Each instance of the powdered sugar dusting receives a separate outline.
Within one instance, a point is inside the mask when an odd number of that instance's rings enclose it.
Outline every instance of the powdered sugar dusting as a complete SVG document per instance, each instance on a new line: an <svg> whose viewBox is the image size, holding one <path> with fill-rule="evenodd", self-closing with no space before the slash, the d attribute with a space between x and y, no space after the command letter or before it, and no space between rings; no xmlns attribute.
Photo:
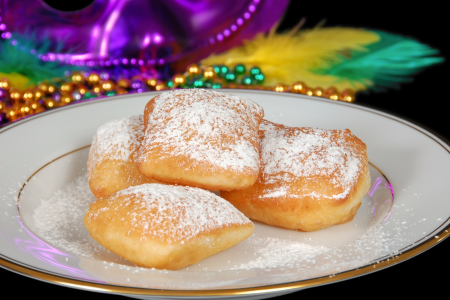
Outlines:
<svg viewBox="0 0 450 300"><path fill-rule="evenodd" d="M41 202L34 212L33 217L36 226L40 235L49 242L77 254L85 257L94 258L94 253L104 250L104 248L91 238L84 238L85 234L82 233L86 231L83 221L84 216L89 205L96 200L90 191L87 178L83 175L62 189L55 192L50 198L41 200Z"/></svg>
<svg viewBox="0 0 450 300"><path fill-rule="evenodd" d="M215 167L242 171L247 168L258 172L259 166L258 135L258 126L264 114L262 107L250 100L240 96L199 89L190 89L186 90L176 90L159 95L155 99L153 113L149 116L144 143L147 152L161 146L166 156L187 156L195 161L206 162Z"/></svg>
<svg viewBox="0 0 450 300"><path fill-rule="evenodd" d="M96 146L90 149L96 149L97 159L107 156L111 159L124 160L128 160L130 156L139 148L139 142L142 137L144 129L143 119L143 115L137 115L109 121L98 128L92 144Z"/></svg>
<svg viewBox="0 0 450 300"><path fill-rule="evenodd" d="M156 184L145 184L126 189L117 193L110 199L110 203L120 201L119 205L114 205L111 209L100 212L89 212L88 217L94 219L101 214L107 214L112 219L123 216L122 210L131 204L133 209L126 213L129 217L131 230L139 230L143 235L164 240L170 243L178 241L187 241L204 232L238 224L252 224L250 220L227 201L208 191L197 188ZM118 201L118 197L123 198Z"/></svg>
<svg viewBox="0 0 450 300"><path fill-rule="evenodd" d="M270 268L283 266L284 267L295 267L302 263L303 261L312 259L331 250L330 248L320 245L314 245L271 237L261 238L254 235L247 240L248 249L254 250L256 258L247 262L235 266L230 269L234 270L256 268Z"/></svg>
<svg viewBox="0 0 450 300"><path fill-rule="evenodd" d="M354 152L355 145L351 145L348 138L352 135L349 130L325 130L314 128L296 128L279 125L263 120L260 126L263 137L261 141L261 157L263 168L263 177L267 183L288 182L298 177L326 176L331 177L331 181L335 187L340 187L342 192L331 196L334 199L341 199L347 196L359 174L366 159L362 154ZM278 190L269 190L265 197L283 196L286 191ZM316 192L310 196L319 196Z"/></svg>

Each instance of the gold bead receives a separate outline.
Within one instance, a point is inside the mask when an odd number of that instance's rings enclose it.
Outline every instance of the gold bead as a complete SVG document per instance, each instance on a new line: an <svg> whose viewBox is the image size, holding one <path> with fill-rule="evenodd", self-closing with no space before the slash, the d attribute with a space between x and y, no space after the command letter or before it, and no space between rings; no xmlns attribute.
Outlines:
<svg viewBox="0 0 450 300"><path fill-rule="evenodd" d="M0 113L3 113L6 107L6 104L4 102L0 101Z"/></svg>
<svg viewBox="0 0 450 300"><path fill-rule="evenodd" d="M187 69L188 74L191 75L195 76L196 75L200 75L201 73L201 69L199 65L197 64L192 64L188 66Z"/></svg>
<svg viewBox="0 0 450 300"><path fill-rule="evenodd" d="M117 86L123 89L129 88L130 86L130 82L129 80L125 78L122 78L117 81Z"/></svg>
<svg viewBox="0 0 450 300"><path fill-rule="evenodd" d="M154 78L148 78L146 81L147 85L153 88L155 88L156 84L157 86L158 80Z"/></svg>
<svg viewBox="0 0 450 300"><path fill-rule="evenodd" d="M20 110L23 116L28 115L31 113L31 107L27 104L23 104L20 106Z"/></svg>
<svg viewBox="0 0 450 300"><path fill-rule="evenodd" d="M339 100L339 94L337 93L330 93L332 94L328 94L328 98L332 100Z"/></svg>
<svg viewBox="0 0 450 300"><path fill-rule="evenodd" d="M83 95L89 90L88 87L83 84L78 84L77 89L80 93L82 95Z"/></svg>
<svg viewBox="0 0 450 300"><path fill-rule="evenodd" d="M31 108L32 113L36 113L37 110L41 107L42 107L40 103L37 101L34 101L32 102L29 103L30 110Z"/></svg>
<svg viewBox="0 0 450 300"><path fill-rule="evenodd" d="M100 84L96 84L92 87L92 91L97 94L101 93L102 91L103 93L103 89L101 85Z"/></svg>
<svg viewBox="0 0 450 300"><path fill-rule="evenodd" d="M322 88L318 87L316 87L313 91L313 95L319 97L323 97L324 95L324 90Z"/></svg>
<svg viewBox="0 0 450 300"><path fill-rule="evenodd" d="M313 90L309 88L306 88L305 93L305 95L312 96L314 95Z"/></svg>
<svg viewBox="0 0 450 300"><path fill-rule="evenodd" d="M48 93L48 89L49 85L47 82L41 82L37 87L41 92L42 90L43 95L44 94Z"/></svg>
<svg viewBox="0 0 450 300"><path fill-rule="evenodd" d="M348 102L354 102L355 100L355 92L351 89L345 89L342 93L342 100Z"/></svg>
<svg viewBox="0 0 450 300"><path fill-rule="evenodd" d="M43 97L43 93L42 91L38 89L34 89L34 98L35 100L39 100Z"/></svg>
<svg viewBox="0 0 450 300"><path fill-rule="evenodd" d="M286 88L288 87L282 84L276 84L274 88L273 89L274 91L279 92L285 92L289 89Z"/></svg>
<svg viewBox="0 0 450 300"><path fill-rule="evenodd" d="M95 72L91 72L88 77L87 80L87 81L89 85L93 85L99 83L100 79L100 76Z"/></svg>
<svg viewBox="0 0 450 300"><path fill-rule="evenodd" d="M56 91L56 87L53 85L48 85L48 93L52 94L53 93Z"/></svg>
<svg viewBox="0 0 450 300"><path fill-rule="evenodd" d="M304 94L307 87L304 83L299 81L300 82L295 82L292 87L291 92Z"/></svg>
<svg viewBox="0 0 450 300"><path fill-rule="evenodd" d="M209 80L215 77L216 77L217 74L216 73L214 67L207 67L203 72L203 77L207 80Z"/></svg>
<svg viewBox="0 0 450 300"><path fill-rule="evenodd" d="M60 90L62 91L60 92L64 94L68 94L72 92L73 92L74 88L74 84L72 83L66 83L62 84Z"/></svg>
<svg viewBox="0 0 450 300"><path fill-rule="evenodd" d="M83 83L85 78L84 77L83 73L79 71L74 71L73 73L72 71L71 77L71 81L76 84Z"/></svg>
<svg viewBox="0 0 450 300"><path fill-rule="evenodd" d="M182 74L178 74L173 77L174 88L175 87L185 84L186 80L186 77Z"/></svg>
<svg viewBox="0 0 450 300"><path fill-rule="evenodd" d="M128 92L127 90L121 87L117 87L116 90L117 94L121 95L122 94L127 94Z"/></svg>
<svg viewBox="0 0 450 300"><path fill-rule="evenodd" d="M30 102L35 100L35 94L33 89L28 89L23 92L23 99L25 102L26 103L30 103Z"/></svg>
<svg viewBox="0 0 450 300"><path fill-rule="evenodd" d="M23 94L20 90L13 88L11 88L10 91L10 98L13 102L17 102L21 100L22 100Z"/></svg>
<svg viewBox="0 0 450 300"><path fill-rule="evenodd" d="M52 108L56 107L56 101L54 99L49 97L49 98L44 99L44 104L46 108Z"/></svg>
<svg viewBox="0 0 450 300"><path fill-rule="evenodd" d="M166 86L163 82L159 81L158 81L155 86L155 90L159 91L162 90L166 89Z"/></svg>
<svg viewBox="0 0 450 300"><path fill-rule="evenodd" d="M106 80L101 82L101 87L102 85L103 90L108 91L110 91L114 89L115 87L115 85L113 81L111 80Z"/></svg>
<svg viewBox="0 0 450 300"><path fill-rule="evenodd" d="M16 110L12 107L8 107L7 109L6 107L4 111L6 116L9 121L12 121L16 119L17 118L16 115Z"/></svg>
<svg viewBox="0 0 450 300"><path fill-rule="evenodd" d="M21 104L17 103L15 103L12 105L12 109L14 109L14 120L18 119L24 116L24 111Z"/></svg>
<svg viewBox="0 0 450 300"><path fill-rule="evenodd" d="M238 84L234 83L228 83L228 84L223 86L223 87L231 89L236 89L238 88Z"/></svg>
<svg viewBox="0 0 450 300"><path fill-rule="evenodd" d="M45 108L38 102L31 104L31 106L33 111L31 112L34 113L39 113L45 111Z"/></svg>
<svg viewBox="0 0 450 300"><path fill-rule="evenodd" d="M63 95L61 98L60 102L66 104L67 104L73 101L73 97L68 95Z"/></svg>
<svg viewBox="0 0 450 300"><path fill-rule="evenodd" d="M4 78L0 79L0 88L2 88L6 90L9 90L11 86L10 85L9 80L7 78Z"/></svg>

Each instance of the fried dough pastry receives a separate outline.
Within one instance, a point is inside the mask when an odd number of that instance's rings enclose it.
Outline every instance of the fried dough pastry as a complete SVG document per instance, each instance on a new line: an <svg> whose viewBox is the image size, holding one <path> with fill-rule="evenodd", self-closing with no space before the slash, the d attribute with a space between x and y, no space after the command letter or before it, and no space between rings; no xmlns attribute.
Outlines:
<svg viewBox="0 0 450 300"><path fill-rule="evenodd" d="M348 130L324 130L312 128L303 128L289 127L263 120L260 127L261 151L261 171L257 182L252 186L246 189L237 191L221 192L221 196L231 203L248 217L268 224L301 231L314 231L334 225L346 223L352 220L361 204L361 200L370 188L370 175L365 144Z"/></svg>
<svg viewBox="0 0 450 300"><path fill-rule="evenodd" d="M89 185L92 192L97 199L129 187L146 183L154 183L158 181L146 177L139 173L135 164L135 160L140 143L143 138L143 115L138 115L110 121L98 128L97 132L93 139L88 160L88 172Z"/></svg>
<svg viewBox="0 0 450 300"><path fill-rule="evenodd" d="M198 262L203 259L233 246L249 237L255 228L252 222L228 202L211 192L197 188L156 184L145 184L123 190L92 203L85 216L84 223L93 238L107 249L142 267L164 269L178 269Z"/></svg>
<svg viewBox="0 0 450 300"><path fill-rule="evenodd" d="M259 151L258 128L264 114L262 107L250 100L239 96L198 89L187 89L185 90L176 90L158 95L149 101L144 110L145 137L141 147L137 165L138 170L146 176L162 182L199 187L211 190L229 190L242 189L252 185L256 181L259 171Z"/></svg>

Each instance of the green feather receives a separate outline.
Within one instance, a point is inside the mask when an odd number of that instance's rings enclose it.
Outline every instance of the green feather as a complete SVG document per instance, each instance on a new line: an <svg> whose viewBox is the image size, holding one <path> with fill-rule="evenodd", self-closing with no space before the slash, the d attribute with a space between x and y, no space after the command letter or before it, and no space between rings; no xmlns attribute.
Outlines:
<svg viewBox="0 0 450 300"><path fill-rule="evenodd" d="M439 51L412 39L380 31L375 31L380 37L380 41L376 43L366 46L367 51L352 51L348 58L340 54L335 61L329 63L326 67L312 71L318 74L325 75L332 75L339 78L362 83L367 85L369 80L373 85L367 86L374 90L382 90L385 88L397 88L400 83L407 82L412 80L411 76L425 67L444 61L443 57L429 57L439 53Z"/></svg>
<svg viewBox="0 0 450 300"><path fill-rule="evenodd" d="M62 64L57 61L44 61L38 58L38 55L43 54L47 54L52 48L52 44L51 40L44 38L37 39L35 34L31 33L27 33L23 35L14 34L11 39L0 41L0 73L16 73L21 74L29 78L30 80L29 84L35 84L43 80L48 80L52 81L53 78L59 78L64 77L65 71L70 71L84 69L76 66ZM61 49L62 41L58 41L54 50L56 52ZM14 40L15 45L11 45Z"/></svg>

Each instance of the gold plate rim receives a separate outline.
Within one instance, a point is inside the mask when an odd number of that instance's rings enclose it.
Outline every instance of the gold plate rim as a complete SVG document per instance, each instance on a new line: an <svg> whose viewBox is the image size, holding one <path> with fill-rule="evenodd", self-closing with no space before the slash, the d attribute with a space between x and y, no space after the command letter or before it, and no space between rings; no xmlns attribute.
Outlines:
<svg viewBox="0 0 450 300"><path fill-rule="evenodd" d="M35 269L21 264L0 254L0 266L16 273L48 282L68 287L81 289L96 292L136 295L161 296L175 296L182 297L197 296L201 297L216 296L231 296L256 295L281 292L287 292L336 282L371 273L399 263L415 256L431 248L449 236L450 223L437 233L433 233L422 239L414 247L408 246L406 251L400 251L398 255L388 256L380 260L359 268L353 269L335 274L299 281L287 283L248 288L209 290L170 290L130 287L99 283L70 278ZM407 121L403 118L397 117L391 114L382 112L376 109L315 97L302 97L302 95L288 94L284 94L285 96L299 99L320 101L347 106L383 116L408 126L426 135L437 143L450 153L449 149L444 146L441 141L450 147L450 143L440 137L440 141L431 135L437 135L419 125L412 126L412 122ZM56 110L45 112L26 118L5 126L0 127L0 134L11 128L48 114L92 103L93 100L83 101L83 102L61 107ZM129 95L116 96L100 99L94 99L94 101L107 101L118 100L125 97L129 97ZM251 93L271 94L276 93L269 91L253 91L252 89ZM86 146L62 155L64 156L87 147ZM149 95L159 94L161 92L148 92ZM235 90L239 92L251 92L248 90ZM36 171L37 172L46 166L47 164ZM449 218L441 224L448 222ZM423 130L420 130L414 126L416 126ZM56 160L63 156L59 156ZM434 234L434 238L430 237ZM425 238L429 238L422 242Z"/></svg>

